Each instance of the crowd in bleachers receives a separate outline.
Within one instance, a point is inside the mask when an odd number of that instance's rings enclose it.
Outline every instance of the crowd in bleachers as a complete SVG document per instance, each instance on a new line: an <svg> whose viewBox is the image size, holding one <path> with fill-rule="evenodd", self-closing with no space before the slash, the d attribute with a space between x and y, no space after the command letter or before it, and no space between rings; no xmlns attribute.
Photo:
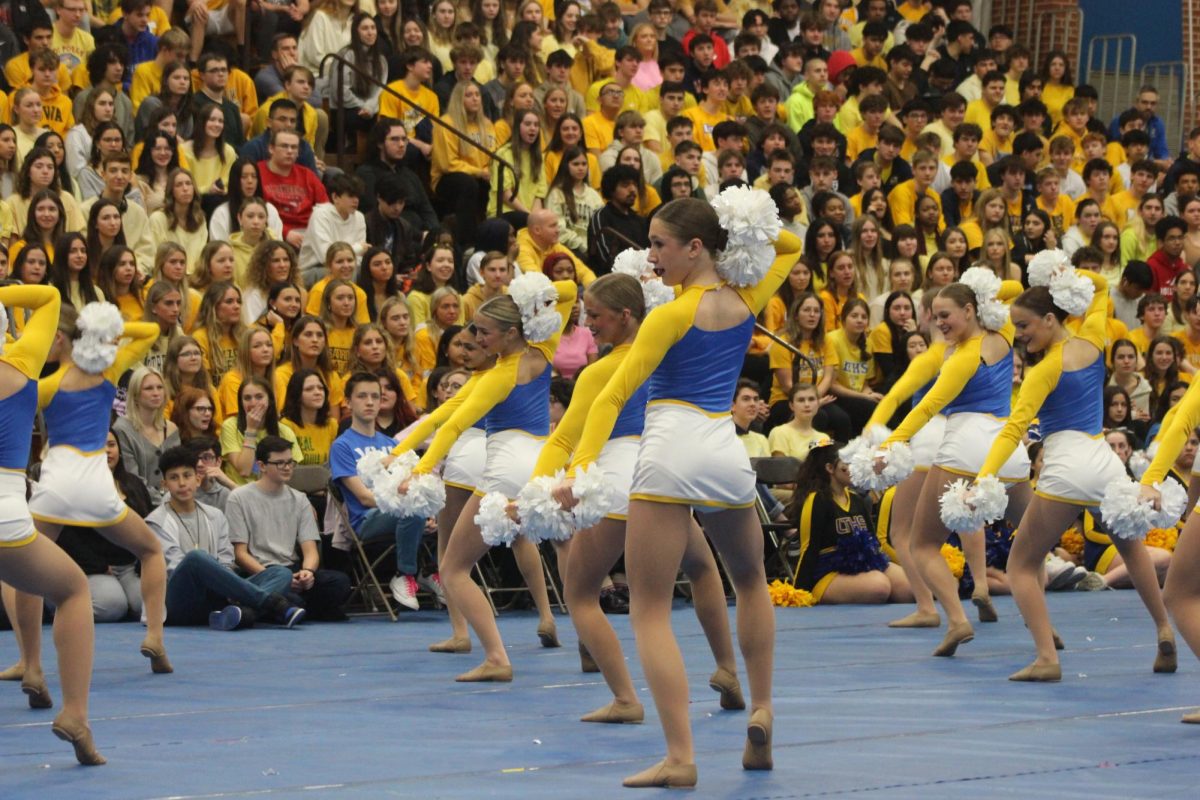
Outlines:
<svg viewBox="0 0 1200 800"><path fill-rule="evenodd" d="M53 285L71 307L107 299L129 320L156 322L161 333L118 397L109 447L115 482L165 542L206 548L187 526L208 518L193 511L166 525L178 494L158 460L178 445L193 455L196 499L218 509L225 536L209 539L212 556L250 576L281 566L314 617L337 618L349 587L344 575L322 568L317 538L327 498L289 493L278 508L253 495L285 486L296 465L328 465L337 441L352 425L346 381L362 371L382 377L376 431L394 437L463 386L474 311L526 270L588 286L624 249L648 246L649 221L664 202L744 183L770 192L786 228L803 239L803 256L762 315L742 373L764 401L735 421L766 437L750 454L803 458L821 434L845 443L860 432L881 398L929 342L927 293L977 265L1018 281L1037 252L1058 247L1111 286L1105 425L1122 458L1145 446L1200 366L1200 129L1168 131L1158 113L1159 94L1144 85L1113 120L1097 119L1098 96L1062 51L1034 52L1004 25L976 26L971 0L629 0L473 0L270 0L47 0L44 5L0 2L0 53L5 54L0 112L0 268L10 281ZM91 574L97 619L136 618L141 609L133 557L80 529L59 541ZM570 323L552 365L562 379L550 401L565 407L572 379L600 354L586 325ZM415 608L418 581L440 596L437 566L402 558L392 588L399 602ZM1083 541L1100 541L1085 516L1059 555L1102 573L1112 560L1085 555ZM10 335L20 337L24 318L13 312Z"/></svg>

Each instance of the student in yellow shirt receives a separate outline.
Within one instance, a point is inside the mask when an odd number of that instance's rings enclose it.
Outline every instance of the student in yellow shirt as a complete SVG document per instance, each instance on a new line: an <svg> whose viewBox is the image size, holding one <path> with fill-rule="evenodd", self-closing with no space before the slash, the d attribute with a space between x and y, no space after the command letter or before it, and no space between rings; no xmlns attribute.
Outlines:
<svg viewBox="0 0 1200 800"><path fill-rule="evenodd" d="M991 129L991 113L1003 103L1005 91L1005 78L1002 72L992 71L985 74L982 80L982 93L981 97L968 103L964 118L964 122L975 124L983 131L985 137Z"/></svg>
<svg viewBox="0 0 1200 800"><path fill-rule="evenodd" d="M904 225L914 225L916 217L916 206L918 198L925 196L932 198L937 205L940 221L941 213L941 204L939 196L932 188L932 184L938 173L938 156L928 150L919 150L913 155L911 163L913 178L899 184L888 194L888 204L894 226Z"/></svg>
<svg viewBox="0 0 1200 800"><path fill-rule="evenodd" d="M869 383L875 379L875 364L867 343L867 331L869 323L869 305L860 297L848 301L841 310L840 327L827 334L837 356L834 366L834 381L830 389L837 398L836 404L850 416L852 429L861 430L883 396L869 387Z"/></svg>
<svg viewBox="0 0 1200 800"><path fill-rule="evenodd" d="M431 183L439 202L456 210L455 242L473 242L487 196L487 183L490 177L490 157L488 151L494 151L496 145L494 127L484 114L481 89L475 83L460 83L455 86L442 119L452 126L467 134L472 141L466 142L446 132L439 126L434 128L431 165Z"/></svg>
<svg viewBox="0 0 1200 800"><path fill-rule="evenodd" d="M1132 223L1137 213L1138 206L1142 199L1155 183L1158 173L1158 165L1149 159L1143 159L1132 164L1130 168L1130 184L1128 189L1113 195L1102 206L1102 214L1116 224L1123 230Z"/></svg>
<svg viewBox="0 0 1200 800"><path fill-rule="evenodd" d="M1002 158L1013 154L1014 138L1017 113L1014 107L1006 104L1001 104L992 109L990 116L990 128L985 131L984 136L979 148L979 158L984 164L989 166Z"/></svg>
<svg viewBox="0 0 1200 800"><path fill-rule="evenodd" d="M983 131L978 125L964 122L956 127L953 132L953 145L951 154L941 160L948 168L959 162L970 162L975 164L977 169L976 186L980 191L991 187L986 168L979 157L978 150L983 137Z"/></svg>
<svg viewBox="0 0 1200 800"><path fill-rule="evenodd" d="M1183 304L1185 327L1170 334L1182 344L1185 362L1191 366L1194 371L1200 370L1200 296L1192 295Z"/></svg>
<svg viewBox="0 0 1200 800"><path fill-rule="evenodd" d="M600 93L607 86L614 85L622 90L622 104L618 112L630 110L646 113L653 105L652 98L645 92L633 84L633 80L637 73L640 63L640 56L636 48L627 45L618 49L615 54L614 67L611 77L595 81L588 87L584 97L586 109L591 113L600 109Z"/></svg>
<svg viewBox="0 0 1200 800"><path fill-rule="evenodd" d="M701 78L701 87L705 97L695 108L687 109L680 115L693 121L693 138L701 147L704 152L714 151L716 147L712 132L717 124L730 119L729 115L724 112L724 104L728 97L729 81L723 71L714 71Z"/></svg>
<svg viewBox="0 0 1200 800"><path fill-rule="evenodd" d="M15 91L30 84L32 77L31 58L43 51L52 53L57 63L58 57L52 49L53 27L48 15L35 6L28 33L22 35L27 50L11 58L4 64L4 75L10 90ZM71 72L65 64L58 63L56 67L56 76L60 90L66 93L71 87Z"/></svg>
<svg viewBox="0 0 1200 800"><path fill-rule="evenodd" d="M871 95L862 99L860 103L860 111L862 115L862 122L846 134L846 151L845 155L848 162L852 163L857 160L860 153L877 147L878 137L888 110L887 100L881 95Z"/></svg>
<svg viewBox="0 0 1200 800"><path fill-rule="evenodd" d="M832 332L841 326L845 308L853 299L866 300L858 290L856 272L852 255L847 251L838 251L829 256L828 280L819 294L824 307L826 332Z"/></svg>
<svg viewBox="0 0 1200 800"><path fill-rule="evenodd" d="M583 132L589 153L597 157L607 149L614 137L615 121L624 104L624 90L614 82L609 81L599 90L599 109L588 114L583 120Z"/></svg>
<svg viewBox="0 0 1200 800"><path fill-rule="evenodd" d="M1060 177L1053 166L1048 166L1040 169L1036 176L1038 195L1035 201L1037 207L1044 211L1049 215L1056 235L1060 240L1074 223L1074 203L1065 195L1060 193Z"/></svg>
<svg viewBox="0 0 1200 800"><path fill-rule="evenodd" d="M130 98L135 113L146 98L160 93L163 69L175 62L186 63L189 51L189 39L187 33L176 27L159 36L157 54L155 59L138 64L134 69L130 90ZM75 2L75 0L66 0L66 2Z"/></svg>
<svg viewBox="0 0 1200 800"><path fill-rule="evenodd" d="M38 94L42 102L42 125L54 131L65 138L67 132L75 123L71 101L60 88L56 80L56 73L61 65L56 55L51 50L39 50L30 59L32 78L30 85Z"/></svg>
<svg viewBox="0 0 1200 800"><path fill-rule="evenodd" d="M790 457L803 461L807 455L811 443L816 439L825 435L813 428L813 420L820 407L816 386L810 383L794 383L787 393L787 400L792 416L791 420L770 430L768 441L772 456L783 456Z"/></svg>
<svg viewBox="0 0 1200 800"><path fill-rule="evenodd" d="M423 48L414 48L402 54L401 63L404 73L403 77L388 84L388 89L412 101L416 106L405 103L388 92L382 92L379 101L379 116L400 120L408 133L410 143L427 159L431 157L432 145L419 139L417 135L417 126L425 119L426 113L440 116L441 110L438 96L426 86L432 77L433 66L432 55Z"/></svg>
<svg viewBox="0 0 1200 800"><path fill-rule="evenodd" d="M314 369L300 368L289 379L284 397L281 421L285 423L293 430L303 455L302 464L323 465L328 463L330 449L338 434L338 415L331 413L328 388L320 372Z"/></svg>

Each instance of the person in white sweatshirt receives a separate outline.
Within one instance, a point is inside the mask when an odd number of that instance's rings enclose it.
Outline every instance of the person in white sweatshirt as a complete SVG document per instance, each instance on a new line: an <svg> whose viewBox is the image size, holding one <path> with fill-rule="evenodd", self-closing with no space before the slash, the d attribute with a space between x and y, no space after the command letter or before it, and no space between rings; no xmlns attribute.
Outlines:
<svg viewBox="0 0 1200 800"><path fill-rule="evenodd" d="M304 282L308 288L325 274L324 261L329 247L336 242L346 242L354 248L357 257L361 257L368 247L365 217L358 209L360 198L362 194L362 182L355 176L340 174L328 179L330 202L317 204L313 208L304 240L298 257Z"/></svg>

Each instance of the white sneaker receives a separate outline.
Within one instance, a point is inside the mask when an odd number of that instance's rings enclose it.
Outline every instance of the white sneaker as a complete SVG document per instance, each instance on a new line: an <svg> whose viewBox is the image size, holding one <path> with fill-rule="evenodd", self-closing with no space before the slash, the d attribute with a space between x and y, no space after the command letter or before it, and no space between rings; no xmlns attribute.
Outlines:
<svg viewBox="0 0 1200 800"><path fill-rule="evenodd" d="M1085 576L1073 587L1077 591L1102 591L1109 589L1103 576L1095 572L1087 572Z"/></svg>
<svg viewBox="0 0 1200 800"><path fill-rule="evenodd" d="M418 610L419 604L416 596L418 589L417 580L412 575L397 575L388 583L394 598L397 603L412 610Z"/></svg>
<svg viewBox="0 0 1200 800"><path fill-rule="evenodd" d="M1074 565L1052 554L1047 556L1045 565L1047 576L1046 590L1051 591L1063 590L1077 583L1081 579L1075 577L1075 565Z"/></svg>
<svg viewBox="0 0 1200 800"><path fill-rule="evenodd" d="M427 576L421 576L417 578L417 583L428 591L435 595L436 599L439 604L444 606L446 602L445 590L440 578L440 573L435 572Z"/></svg>

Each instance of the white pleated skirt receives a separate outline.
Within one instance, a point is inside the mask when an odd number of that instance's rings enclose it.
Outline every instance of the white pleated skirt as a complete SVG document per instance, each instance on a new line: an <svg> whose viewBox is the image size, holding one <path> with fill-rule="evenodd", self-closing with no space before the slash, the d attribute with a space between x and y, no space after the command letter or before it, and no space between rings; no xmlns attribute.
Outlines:
<svg viewBox="0 0 1200 800"><path fill-rule="evenodd" d="M71 446L61 445L50 448L42 465L39 479L34 485L28 509L35 520L86 527L103 527L123 521L129 510L117 492L112 474L108 467L106 452L84 453Z"/></svg>
<svg viewBox="0 0 1200 800"><path fill-rule="evenodd" d="M498 491L510 500L514 500L522 488L529 482L545 439L517 429L511 429L486 436L486 460L481 479L475 490L476 494L483 495Z"/></svg>
<svg viewBox="0 0 1200 800"><path fill-rule="evenodd" d="M968 477L975 477L981 468L993 442L1007 421L988 414L972 412L959 412L946 417L945 432L934 458L933 465L952 473ZM1018 482L1028 480L1030 475L1030 462L1023 442L1016 449L1000 470L998 477L1004 482Z"/></svg>
<svg viewBox="0 0 1200 800"><path fill-rule="evenodd" d="M443 461L442 478L447 485L473 492L482 480L487 459L487 437L483 430L472 427L463 432L451 447Z"/></svg>
<svg viewBox="0 0 1200 800"><path fill-rule="evenodd" d="M1123 465L1102 436L1093 437L1079 431L1066 430L1053 433L1043 440L1043 465L1039 475L1035 492L1040 497L1088 507L1097 507L1111 484L1129 479Z"/></svg>

